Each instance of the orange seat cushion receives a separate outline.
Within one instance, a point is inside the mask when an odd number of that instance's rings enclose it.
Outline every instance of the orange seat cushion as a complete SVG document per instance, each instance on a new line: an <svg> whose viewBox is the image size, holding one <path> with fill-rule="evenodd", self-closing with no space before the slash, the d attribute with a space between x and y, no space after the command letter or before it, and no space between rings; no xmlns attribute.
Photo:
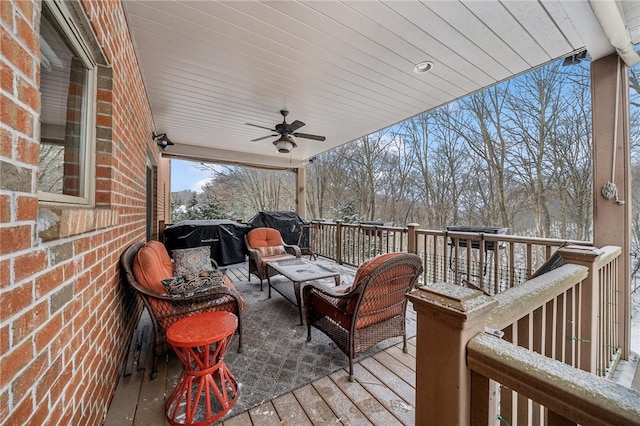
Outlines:
<svg viewBox="0 0 640 426"><path fill-rule="evenodd" d="M151 241L139 250L133 263L133 272L137 281L146 288L159 294L167 294L166 289L162 283L163 279L171 278L173 275L173 267L170 259L162 243L155 241ZM163 249L165 255L162 254ZM160 248L157 244L160 244Z"/></svg>

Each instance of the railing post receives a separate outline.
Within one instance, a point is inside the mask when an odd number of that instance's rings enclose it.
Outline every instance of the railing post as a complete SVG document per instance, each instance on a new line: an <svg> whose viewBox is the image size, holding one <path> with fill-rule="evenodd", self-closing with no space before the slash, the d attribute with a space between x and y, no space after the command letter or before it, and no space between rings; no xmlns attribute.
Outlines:
<svg viewBox="0 0 640 426"><path fill-rule="evenodd" d="M575 264L585 266L590 270L587 277L583 282L579 303L581 315L577 329L577 336L571 336L581 343L577 347L578 352L577 357L578 363L577 367L591 373L601 375L597 370L598 320L600 308L600 284L597 260L599 256L598 250L593 247L575 246L571 245L558 249L558 253L562 258L564 264Z"/></svg>
<svg viewBox="0 0 640 426"><path fill-rule="evenodd" d="M336 219L336 261L339 265L343 264L342 257L342 247L343 239L342 220L338 219L337 221Z"/></svg>
<svg viewBox="0 0 640 426"><path fill-rule="evenodd" d="M415 425L434 425L469 426L471 406L471 375L466 363L466 347L469 340L479 333L484 331L486 319L491 310L499 303L479 291L449 284L432 284L413 291L407 296L417 313L416 393L415 407L416 411Z"/></svg>
<svg viewBox="0 0 640 426"><path fill-rule="evenodd" d="M417 245L417 235L416 231L419 226L419 223L410 223L407 225L408 231L407 249L408 253L418 254Z"/></svg>

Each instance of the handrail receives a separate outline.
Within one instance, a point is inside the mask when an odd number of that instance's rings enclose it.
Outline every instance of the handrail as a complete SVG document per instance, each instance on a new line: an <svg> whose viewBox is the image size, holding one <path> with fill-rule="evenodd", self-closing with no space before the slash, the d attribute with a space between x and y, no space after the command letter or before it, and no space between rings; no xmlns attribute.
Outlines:
<svg viewBox="0 0 640 426"><path fill-rule="evenodd" d="M578 246L566 246L557 251L564 264L520 285L490 296L479 291L445 283L424 286L408 295L423 327L418 329L417 362L426 364L416 370L416 399L438 397L438 403L427 402L421 407L416 406L416 421L422 423L495 425L497 416L513 424L569 424L575 420L589 424L610 424L609 410L618 410L614 400L612 408L576 408L576 412L566 410L575 404L566 404L564 400L573 401L574 393L591 394L591 398L583 397L586 404L601 396L589 388L595 384L601 385L624 339L616 331L620 316L618 309L619 287L616 270L621 251L619 247L589 248ZM500 337L499 350L482 358L482 367L477 355L470 355L470 342L475 342L483 329ZM561 386L555 377L549 386L543 379L547 370L558 364L562 364L559 374L567 374ZM503 360L507 350L517 358L537 361L531 365ZM640 397L635 393L636 402L624 405L634 413L640 409ZM456 374L457 382L448 384L448 377ZM602 398L610 398L611 392L605 390ZM624 415L617 424L627 424ZM518 376L515 371L530 369ZM438 345L428 345L432 341L438 341ZM573 380L588 376L589 380ZM465 417L468 409L472 419ZM489 352L495 345L485 348ZM511 378L503 380L503 374Z"/></svg>
<svg viewBox="0 0 640 426"><path fill-rule="evenodd" d="M587 277L589 272L586 266L568 264L528 281L522 286L514 287L493 296L498 303L497 307L493 309L487 321L487 326L494 329L501 330L521 318L531 313L531 307L538 307L556 298Z"/></svg>
<svg viewBox="0 0 640 426"><path fill-rule="evenodd" d="M470 340L467 346L467 360L469 368L483 376L498 382L518 393L543 405L553 412L571 421L582 424L615 425L640 425L640 392L617 384L611 381L580 370L487 334L483 333Z"/></svg>
<svg viewBox="0 0 640 426"><path fill-rule="evenodd" d="M600 269L607 264L611 262L616 258L619 257L622 252L622 248L618 246L605 246L600 249L600 256L598 259L598 268Z"/></svg>

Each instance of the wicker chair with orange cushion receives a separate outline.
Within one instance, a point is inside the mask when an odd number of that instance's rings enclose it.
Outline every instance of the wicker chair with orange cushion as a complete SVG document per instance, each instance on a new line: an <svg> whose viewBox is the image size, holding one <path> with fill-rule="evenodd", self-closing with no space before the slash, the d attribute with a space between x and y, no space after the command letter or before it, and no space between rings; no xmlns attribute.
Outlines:
<svg viewBox="0 0 640 426"><path fill-rule="evenodd" d="M167 353L169 346L166 340L166 330L173 324L181 319L198 313L212 311L227 311L235 314L238 318L237 332L239 336L238 352L242 352L242 330L241 313L244 308L244 301L227 276L223 276L220 284L199 292L180 294L169 294L163 282L174 277L174 265L164 245L157 241L150 241L146 243L138 242L128 247L120 258L121 267L127 282L134 288L148 310L152 320L154 332L153 363L151 378L155 379L157 375L157 356Z"/></svg>
<svg viewBox="0 0 640 426"><path fill-rule="evenodd" d="M260 280L260 289L263 290L263 280L267 278L267 272L271 276L278 274L272 269L267 270L267 262L299 258L301 257L301 252L298 246L285 244L280 233L277 229L263 227L251 230L245 237L245 241L249 255L249 274L255 274Z"/></svg>
<svg viewBox="0 0 640 426"><path fill-rule="evenodd" d="M358 269L352 286L331 288L318 284L309 284L302 289L308 330L307 340L311 341L311 326L315 327L329 336L349 358L349 380L353 382L353 359L371 347L391 337L403 336L403 352L407 351L405 322L407 302L405 294L414 287L423 271L422 261L418 255L401 252L380 255L364 262Z"/></svg>

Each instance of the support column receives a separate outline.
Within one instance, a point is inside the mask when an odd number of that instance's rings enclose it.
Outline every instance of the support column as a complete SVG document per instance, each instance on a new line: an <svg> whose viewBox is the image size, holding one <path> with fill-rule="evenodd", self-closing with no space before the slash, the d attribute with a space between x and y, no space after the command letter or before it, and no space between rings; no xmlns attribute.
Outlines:
<svg viewBox="0 0 640 426"><path fill-rule="evenodd" d="M306 171L305 167L300 167L295 170L296 176L296 212L302 219L306 220Z"/></svg>
<svg viewBox="0 0 640 426"><path fill-rule="evenodd" d="M498 305L496 301L479 291L450 284L432 284L413 291L407 296L417 313L417 331L415 425L433 425L466 426L470 425L471 409L471 374L466 362L466 350L469 340L485 329L486 319L493 308Z"/></svg>
<svg viewBox="0 0 640 426"><path fill-rule="evenodd" d="M603 247L609 245L619 246L623 249L619 260L618 279L622 290L619 294L618 305L618 315L622 320L618 342L622 342L622 357L628 360L630 348L630 261L631 235L631 177L629 120L628 69L624 63L620 61L620 70L619 89L616 88L618 56L614 54L593 62L591 68L593 123L593 210L594 234L593 239L595 247ZM612 178L612 163L614 152L615 110L616 92L618 92L618 116L614 183L617 188L617 199L607 199L602 194L602 189Z"/></svg>

